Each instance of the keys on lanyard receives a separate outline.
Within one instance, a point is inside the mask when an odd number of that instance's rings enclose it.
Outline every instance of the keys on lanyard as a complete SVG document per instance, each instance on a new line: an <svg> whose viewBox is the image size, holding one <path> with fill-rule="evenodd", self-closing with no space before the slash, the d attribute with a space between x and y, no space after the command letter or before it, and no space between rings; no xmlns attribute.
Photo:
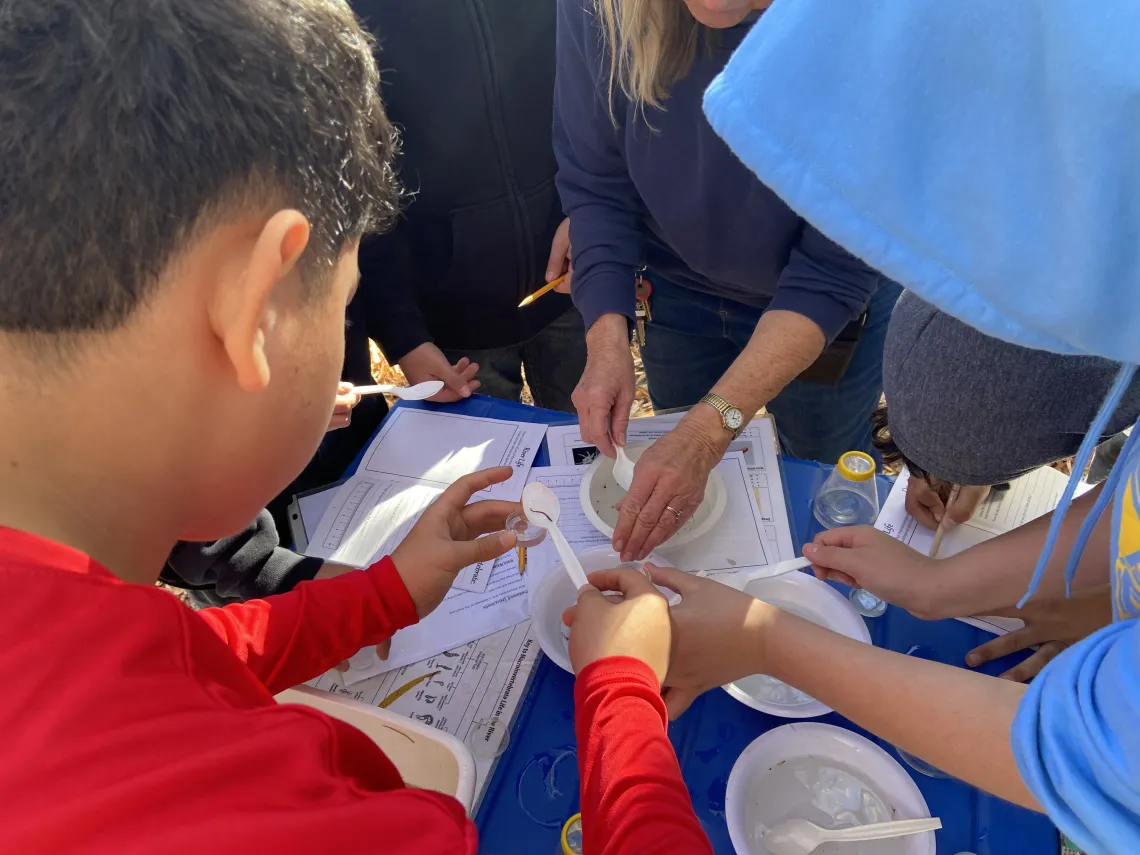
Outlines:
<svg viewBox="0 0 1140 855"><path fill-rule="evenodd" d="M636 308L635 313L636 341L641 348L645 345L645 324L652 321L650 305L650 298L652 294L652 285L644 275L645 268L643 267L635 274L635 290Z"/></svg>

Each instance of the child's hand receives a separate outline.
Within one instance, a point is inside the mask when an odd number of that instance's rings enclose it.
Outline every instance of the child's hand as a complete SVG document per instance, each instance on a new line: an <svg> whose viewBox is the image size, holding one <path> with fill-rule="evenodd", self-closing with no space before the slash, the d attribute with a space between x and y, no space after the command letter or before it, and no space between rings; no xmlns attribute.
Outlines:
<svg viewBox="0 0 1140 855"><path fill-rule="evenodd" d="M569 648L571 661L576 674L595 661L614 656L628 656L646 663L656 674L659 682L664 680L669 667L671 628L668 603L644 574L633 569L597 572L590 577L591 585L580 590L578 604L565 612L563 620L571 629ZM609 600L601 591L616 591L622 595L622 599Z"/></svg>
<svg viewBox="0 0 1140 855"><path fill-rule="evenodd" d="M353 383L341 382L338 387L333 413L328 426L329 431L340 429L349 426L351 419L351 412L360 401L360 397L354 390Z"/></svg>
<svg viewBox="0 0 1140 855"><path fill-rule="evenodd" d="M485 501L467 505L474 494L509 479L514 471L509 467L497 467L465 476L454 483L428 508L391 556L416 606L419 617L423 618L440 604L460 570L475 563L494 560L515 546L515 534L503 530L507 516L519 508L519 504L502 501ZM480 537L490 532L499 533Z"/></svg>
<svg viewBox="0 0 1140 855"><path fill-rule="evenodd" d="M942 521L943 515L947 517L946 526L947 530L972 518L980 505L989 495L990 487L964 485L959 488L958 494L948 512L942 494L922 478L912 477L908 482L905 505L907 512L921 524L929 528L937 528Z"/></svg>
<svg viewBox="0 0 1140 855"><path fill-rule="evenodd" d="M888 535L869 526L835 528L817 535L814 542L803 547L803 555L810 560L817 577L863 588L885 601L900 606L923 620L938 617L935 587L940 563Z"/></svg>
<svg viewBox="0 0 1140 855"><path fill-rule="evenodd" d="M673 569L647 565L654 583L679 593L682 601L670 609L673 631L670 665L663 694L670 718L676 719L700 694L762 670L763 645L760 634L766 621L774 614L774 607L720 582Z"/></svg>

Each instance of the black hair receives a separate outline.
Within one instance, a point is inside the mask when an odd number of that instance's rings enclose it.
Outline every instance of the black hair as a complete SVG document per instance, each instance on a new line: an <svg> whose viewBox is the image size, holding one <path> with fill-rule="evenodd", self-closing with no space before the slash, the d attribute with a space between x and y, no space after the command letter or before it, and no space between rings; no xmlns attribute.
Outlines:
<svg viewBox="0 0 1140 855"><path fill-rule="evenodd" d="M237 215L293 207L310 219L311 239L302 260L304 288L311 294L352 239L389 223L398 209L399 191L391 165L397 140L381 106L372 44L343 0L0 0L0 331L47 334L110 330L118 326L145 300L166 267L203 230Z"/></svg>
<svg viewBox="0 0 1140 855"><path fill-rule="evenodd" d="M944 502L948 500L952 485L942 479L935 478L904 455L892 438L889 430L888 409L886 403L882 403L871 413L871 430L872 444L881 457L884 469L896 472L904 465L913 477L921 478L941 495Z"/></svg>

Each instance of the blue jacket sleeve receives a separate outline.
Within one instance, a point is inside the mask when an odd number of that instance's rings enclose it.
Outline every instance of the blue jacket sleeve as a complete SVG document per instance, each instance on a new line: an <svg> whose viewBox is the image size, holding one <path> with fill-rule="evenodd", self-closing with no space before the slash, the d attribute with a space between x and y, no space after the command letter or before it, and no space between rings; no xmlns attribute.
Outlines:
<svg viewBox="0 0 1140 855"><path fill-rule="evenodd" d="M792 311L807 317L818 325L830 343L849 322L859 317L866 308L882 277L878 272L827 238L812 226L805 225L800 241L791 251L788 263L780 275L775 295L767 308Z"/></svg>
<svg viewBox="0 0 1140 855"><path fill-rule="evenodd" d="M1015 719L1011 735L1015 758L1027 786L1060 829L1088 855L1118 855L1140 851L1140 623L1135 619L1108 626L1061 654L1032 682Z"/></svg>
<svg viewBox="0 0 1140 855"><path fill-rule="evenodd" d="M622 135L626 101L620 90L614 96L616 127L608 105L608 60L603 59L600 29L587 0L558 0L553 142L558 168L556 181L565 212L569 216L574 269L571 297L583 316L587 330L602 314L615 313L634 318L634 273L643 262L642 204L627 169Z"/></svg>

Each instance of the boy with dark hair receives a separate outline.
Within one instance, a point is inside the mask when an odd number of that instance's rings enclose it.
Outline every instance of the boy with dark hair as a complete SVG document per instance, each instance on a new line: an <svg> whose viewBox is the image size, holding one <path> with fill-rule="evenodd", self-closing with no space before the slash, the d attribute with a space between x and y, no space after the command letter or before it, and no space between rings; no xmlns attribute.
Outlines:
<svg viewBox="0 0 1140 855"><path fill-rule="evenodd" d="M0 714L0 835L5 853L324 852L332 831L360 846L392 853L476 852L475 830L457 801L404 787L393 765L363 733L310 709L275 704L273 694L318 675L365 645L380 643L438 606L460 568L511 549L514 535L496 531L515 504L467 501L511 473L506 467L468 476L442 494L390 557L363 571L306 583L288 594L194 614L153 584L175 541L219 539L243 527L309 460L329 422L342 361L344 311L356 284L358 238L393 218L398 196L390 165L395 143L380 102L370 45L342 0L5 0L0 11L0 565L0 679L7 688ZM676 763L659 765L668 747L656 673L594 650L597 661L578 683L590 745L583 753L600 826L647 828L614 787L609 758L631 754L630 740L656 739L658 766L637 760L622 767L684 799ZM622 726L632 705L657 728ZM642 783L639 790L654 806L664 802Z"/></svg>

